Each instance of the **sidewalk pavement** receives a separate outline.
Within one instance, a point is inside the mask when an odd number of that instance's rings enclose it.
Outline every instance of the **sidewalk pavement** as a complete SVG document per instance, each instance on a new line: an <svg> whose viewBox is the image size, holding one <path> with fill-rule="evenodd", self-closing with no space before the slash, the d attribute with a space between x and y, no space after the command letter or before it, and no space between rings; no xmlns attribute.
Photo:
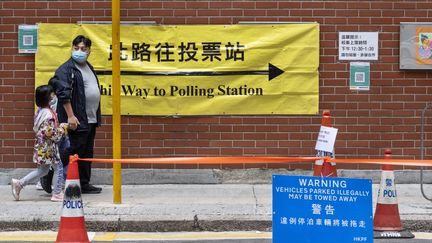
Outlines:
<svg viewBox="0 0 432 243"><path fill-rule="evenodd" d="M151 185L122 185L122 204L114 204L112 187L104 184L102 194L84 194L82 198L84 205L84 213L88 231L168 232L181 231L271 231L272 209L272 184L155 184ZM27 230L57 230L63 203L50 201L50 195L42 191L37 191L34 185L29 185L21 191L21 201L13 201L10 185L0 185L0 231ZM432 203L422 196L419 184L398 184L397 189L400 215L405 228L412 231L432 232ZM379 184L373 184L373 207L375 207ZM425 193L432 196L432 185L425 185Z"/></svg>

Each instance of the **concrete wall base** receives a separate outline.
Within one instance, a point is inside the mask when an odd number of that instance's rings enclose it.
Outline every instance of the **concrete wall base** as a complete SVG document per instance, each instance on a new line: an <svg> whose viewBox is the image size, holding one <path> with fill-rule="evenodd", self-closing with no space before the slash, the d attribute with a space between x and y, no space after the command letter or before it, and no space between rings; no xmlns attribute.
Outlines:
<svg viewBox="0 0 432 243"><path fill-rule="evenodd" d="M228 170L210 169L122 169L122 184L127 185L158 184L271 184L272 174L312 176L313 171L305 170L269 169L232 169ZM375 170L348 170L340 169L338 172L338 177L355 178L372 179L373 183L380 183L381 171ZM395 172L395 179L397 184L420 184L420 170L399 170ZM94 168L92 171L92 183L98 185L112 185L112 169L106 169ZM0 169L0 185L5 185L9 184L11 178L20 178L34 169ZM423 170L423 183L428 184L432 183L432 170Z"/></svg>

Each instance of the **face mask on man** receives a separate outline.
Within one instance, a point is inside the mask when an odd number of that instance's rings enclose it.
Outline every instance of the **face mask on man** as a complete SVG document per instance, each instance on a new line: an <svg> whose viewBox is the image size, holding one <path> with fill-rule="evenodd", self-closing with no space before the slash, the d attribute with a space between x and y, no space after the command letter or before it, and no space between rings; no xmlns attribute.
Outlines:
<svg viewBox="0 0 432 243"><path fill-rule="evenodd" d="M88 55L87 53L79 50L73 50L72 53L72 58L77 62L81 64L85 63L87 59Z"/></svg>

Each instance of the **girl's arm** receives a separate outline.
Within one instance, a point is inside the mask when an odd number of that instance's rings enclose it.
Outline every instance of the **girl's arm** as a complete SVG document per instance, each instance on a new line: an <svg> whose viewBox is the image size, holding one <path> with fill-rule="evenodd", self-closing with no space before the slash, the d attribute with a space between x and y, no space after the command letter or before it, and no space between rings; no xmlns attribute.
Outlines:
<svg viewBox="0 0 432 243"><path fill-rule="evenodd" d="M54 119L46 119L41 125L39 129L44 134L46 138L53 141L54 142L58 142L62 139L61 138L67 135L67 131L68 127L67 123L61 123L56 129Z"/></svg>

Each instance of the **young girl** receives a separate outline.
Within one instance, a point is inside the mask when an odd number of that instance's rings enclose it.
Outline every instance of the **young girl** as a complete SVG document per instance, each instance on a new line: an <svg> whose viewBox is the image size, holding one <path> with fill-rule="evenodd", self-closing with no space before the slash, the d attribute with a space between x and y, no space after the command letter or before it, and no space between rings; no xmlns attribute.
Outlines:
<svg viewBox="0 0 432 243"><path fill-rule="evenodd" d="M56 113L50 108L50 103L55 102L56 97L52 87L49 85L42 85L36 88L35 99L38 109L34 117L34 125L33 129L36 134L33 157L33 162L38 165L38 169L31 172L21 179L12 179L11 184L13 197L18 201L21 189L30 183L37 181L41 177L46 175L52 166L54 170L54 178L56 178L53 183L54 189L52 194L51 201L63 201L63 186L64 182L63 173L63 167L60 160L58 144L62 137L66 136L68 125L65 123L59 124L58 122Z"/></svg>

